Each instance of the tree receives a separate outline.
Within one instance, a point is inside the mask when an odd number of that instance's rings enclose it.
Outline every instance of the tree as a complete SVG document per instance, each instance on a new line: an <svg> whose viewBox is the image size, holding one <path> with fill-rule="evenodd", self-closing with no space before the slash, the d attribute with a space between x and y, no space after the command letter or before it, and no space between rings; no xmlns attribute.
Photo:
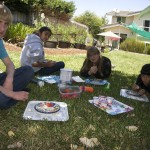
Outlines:
<svg viewBox="0 0 150 150"><path fill-rule="evenodd" d="M20 12L28 13L32 10L41 11L41 12L45 10L49 11L48 12L48 14L53 13L54 13L55 16L60 15L67 15L69 19L70 18L72 17L76 8L75 9L75 5L74 2L70 1L72 2L68 2L61 0L4 0L4 3L12 10L16 10Z"/></svg>
<svg viewBox="0 0 150 150"><path fill-rule="evenodd" d="M92 12L88 11L84 11L86 12L81 15L74 18L74 20L80 23L84 24L89 27L89 31L91 35L92 34L94 38L98 39L99 37L97 34L101 32L100 27L101 26L102 26L107 22L106 18L101 18L96 15Z"/></svg>

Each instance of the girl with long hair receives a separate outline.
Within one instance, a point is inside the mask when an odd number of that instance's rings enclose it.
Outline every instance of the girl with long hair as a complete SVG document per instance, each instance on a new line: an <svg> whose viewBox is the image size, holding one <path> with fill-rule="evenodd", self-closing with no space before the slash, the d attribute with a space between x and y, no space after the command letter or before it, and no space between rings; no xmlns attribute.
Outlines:
<svg viewBox="0 0 150 150"><path fill-rule="evenodd" d="M90 47L87 51L87 57L83 63L83 65L80 71L80 75L84 77L90 77L92 76L96 78L101 79L108 78L110 76L111 72L111 63L110 59L104 56L102 56L100 55L100 51L95 47L94 46Z"/></svg>

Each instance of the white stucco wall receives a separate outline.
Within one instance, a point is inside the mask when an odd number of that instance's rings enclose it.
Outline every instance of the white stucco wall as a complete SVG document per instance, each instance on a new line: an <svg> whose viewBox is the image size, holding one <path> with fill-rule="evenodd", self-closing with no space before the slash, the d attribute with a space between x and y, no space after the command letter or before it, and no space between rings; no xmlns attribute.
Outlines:
<svg viewBox="0 0 150 150"><path fill-rule="evenodd" d="M150 20L150 13L148 13L144 15L140 18L138 17L140 16L136 16L133 21L139 26L142 28L143 28L144 22L146 20Z"/></svg>
<svg viewBox="0 0 150 150"><path fill-rule="evenodd" d="M134 16L130 16L126 18L126 22L124 23L128 24L131 24L133 22L134 18ZM112 18L112 24L117 23L117 18L118 17L114 16Z"/></svg>
<svg viewBox="0 0 150 150"><path fill-rule="evenodd" d="M134 37L133 33L127 28L125 27L120 26L116 27L112 27L108 29L104 30L107 31L112 31L114 33L119 35L120 37L120 34L127 34L127 36L128 38L133 37Z"/></svg>
<svg viewBox="0 0 150 150"><path fill-rule="evenodd" d="M124 23L128 24L131 24L133 22L134 18L134 16L131 16L126 18L126 22Z"/></svg>

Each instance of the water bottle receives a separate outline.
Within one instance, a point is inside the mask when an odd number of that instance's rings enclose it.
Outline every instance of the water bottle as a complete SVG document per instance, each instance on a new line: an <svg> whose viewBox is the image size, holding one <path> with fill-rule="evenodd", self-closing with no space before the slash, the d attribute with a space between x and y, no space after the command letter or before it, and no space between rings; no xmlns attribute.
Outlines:
<svg viewBox="0 0 150 150"><path fill-rule="evenodd" d="M109 83L105 84L103 89L105 90L109 90L110 88L110 83L108 82Z"/></svg>

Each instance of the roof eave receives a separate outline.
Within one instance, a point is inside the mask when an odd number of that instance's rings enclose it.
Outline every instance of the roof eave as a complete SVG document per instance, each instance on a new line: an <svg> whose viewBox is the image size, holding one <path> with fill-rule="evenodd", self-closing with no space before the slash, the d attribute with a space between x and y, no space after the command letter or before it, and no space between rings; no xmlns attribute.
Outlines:
<svg viewBox="0 0 150 150"><path fill-rule="evenodd" d="M100 27L100 29L105 29L113 27L118 27L122 26L123 28L123 25L118 23L119 24L111 24L104 26Z"/></svg>

